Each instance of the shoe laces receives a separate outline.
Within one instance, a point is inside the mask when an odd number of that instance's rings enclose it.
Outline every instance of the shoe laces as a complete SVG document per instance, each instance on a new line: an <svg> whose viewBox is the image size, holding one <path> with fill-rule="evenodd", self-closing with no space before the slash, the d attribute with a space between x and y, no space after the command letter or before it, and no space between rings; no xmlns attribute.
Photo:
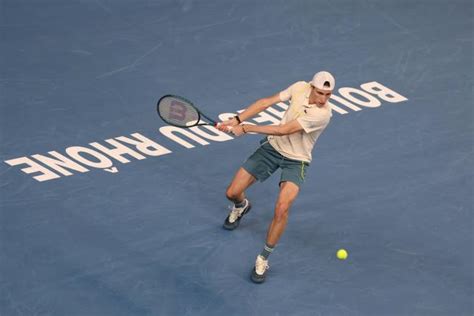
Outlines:
<svg viewBox="0 0 474 316"><path fill-rule="evenodd" d="M239 208L238 208L234 206L236 205L228 207L232 209L229 215L229 222L232 223L234 222L240 217L244 210L248 205L248 201L246 199L245 202L246 202L244 206Z"/></svg>
<svg viewBox="0 0 474 316"><path fill-rule="evenodd" d="M264 273L268 268L269 270L268 260L266 260L262 257L259 255L257 258L255 266L256 273L260 275L264 274Z"/></svg>

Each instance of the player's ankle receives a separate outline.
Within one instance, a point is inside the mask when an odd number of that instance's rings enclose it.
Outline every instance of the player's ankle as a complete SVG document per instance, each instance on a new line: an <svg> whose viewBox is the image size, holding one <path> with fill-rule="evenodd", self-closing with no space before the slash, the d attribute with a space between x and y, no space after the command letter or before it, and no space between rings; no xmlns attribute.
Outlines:
<svg viewBox="0 0 474 316"><path fill-rule="evenodd" d="M235 202L234 205L236 208L240 208L245 206L247 202L247 200L245 197L243 200L239 202Z"/></svg>

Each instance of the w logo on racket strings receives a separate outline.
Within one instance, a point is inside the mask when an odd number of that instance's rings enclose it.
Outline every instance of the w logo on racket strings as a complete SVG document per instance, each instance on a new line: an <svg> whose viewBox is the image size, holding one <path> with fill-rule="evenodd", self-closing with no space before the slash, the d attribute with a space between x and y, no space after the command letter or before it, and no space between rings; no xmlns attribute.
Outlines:
<svg viewBox="0 0 474 316"><path fill-rule="evenodd" d="M182 102L175 100L174 99L171 103L169 117L172 121L173 120L185 121L186 116L187 108ZM198 118L199 117L195 116L190 119L194 120L197 120Z"/></svg>

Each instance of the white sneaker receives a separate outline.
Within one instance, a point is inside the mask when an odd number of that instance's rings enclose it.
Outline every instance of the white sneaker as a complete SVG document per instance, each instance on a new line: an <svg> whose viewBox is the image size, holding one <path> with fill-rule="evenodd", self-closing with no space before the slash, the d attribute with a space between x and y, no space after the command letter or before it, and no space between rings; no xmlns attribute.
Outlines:
<svg viewBox="0 0 474 316"><path fill-rule="evenodd" d="M258 255L256 261L255 266L252 272L251 278L253 282L257 283L261 283L265 281L265 279L266 271L269 269L268 260L265 260L262 256Z"/></svg>
<svg viewBox="0 0 474 316"><path fill-rule="evenodd" d="M243 207L237 207L233 206L231 211L225 221L224 225L223 225L225 229L232 230L238 227L241 219L243 215L250 211L251 207L251 206L250 202L246 199L245 198L245 203Z"/></svg>

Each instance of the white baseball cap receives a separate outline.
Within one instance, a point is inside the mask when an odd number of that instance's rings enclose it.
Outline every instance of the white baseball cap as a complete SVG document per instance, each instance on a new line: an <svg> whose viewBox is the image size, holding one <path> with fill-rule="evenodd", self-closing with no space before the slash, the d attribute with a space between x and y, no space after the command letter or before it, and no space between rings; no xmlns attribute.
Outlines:
<svg viewBox="0 0 474 316"><path fill-rule="evenodd" d="M312 85L317 88L323 90L333 90L335 86L335 80L334 78L329 72L325 71L321 71L317 73L316 73L313 78L311 82Z"/></svg>

